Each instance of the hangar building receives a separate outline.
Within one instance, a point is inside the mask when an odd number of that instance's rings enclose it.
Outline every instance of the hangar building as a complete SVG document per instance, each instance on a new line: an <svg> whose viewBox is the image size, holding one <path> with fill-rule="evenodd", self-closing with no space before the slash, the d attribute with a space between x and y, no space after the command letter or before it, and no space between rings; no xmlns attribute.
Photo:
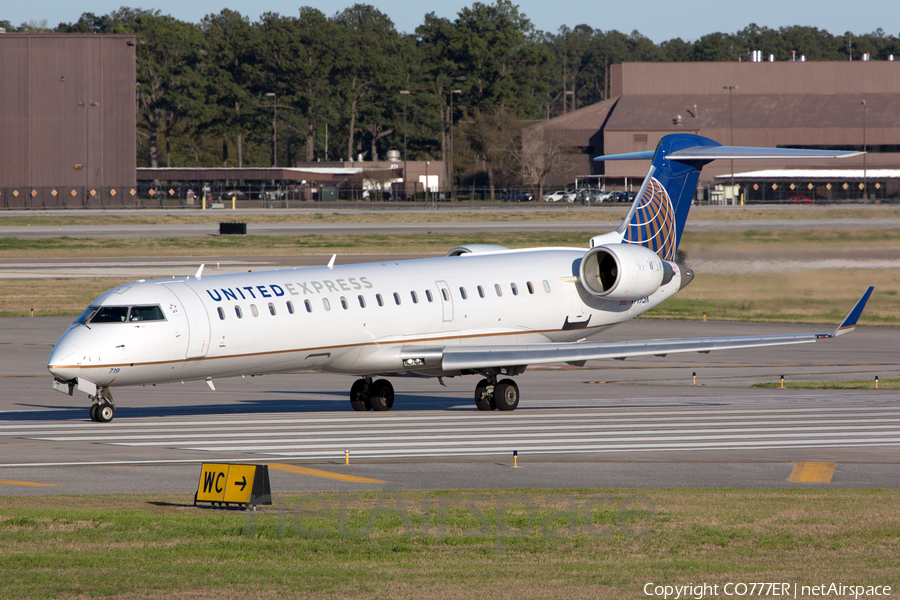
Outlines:
<svg viewBox="0 0 900 600"><path fill-rule="evenodd" d="M900 61L808 62L627 63L611 67L611 98L526 129L524 140L540 139L542 133L557 131L570 144L571 172L550 181L551 186L573 181L575 176L597 175L611 187L635 189L646 173L646 161L591 162L596 155L652 150L663 135L684 131L709 137L727 145L867 150L865 158L793 161L749 160L734 162L734 179L749 200L786 200L805 196L833 200L863 196L859 186L866 180L868 198L897 198L900 194ZM703 168L700 185L710 193L716 184L730 183L732 172L730 161L717 161ZM791 170L790 177L772 177L772 170ZM869 170L879 177L868 177Z"/></svg>
<svg viewBox="0 0 900 600"><path fill-rule="evenodd" d="M3 66L3 80L0 91L0 207L53 206L96 206L114 204L129 195L136 183L135 35L45 34L1 33L0 38L0 62Z"/></svg>

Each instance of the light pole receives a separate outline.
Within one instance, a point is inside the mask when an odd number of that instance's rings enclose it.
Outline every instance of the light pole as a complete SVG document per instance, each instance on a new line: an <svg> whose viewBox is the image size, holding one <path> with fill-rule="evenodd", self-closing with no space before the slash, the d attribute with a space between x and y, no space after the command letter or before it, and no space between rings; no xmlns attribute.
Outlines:
<svg viewBox="0 0 900 600"><path fill-rule="evenodd" d="M407 98L410 94L410 90L400 90L399 93L404 96L404 155L403 196L405 200L408 196L408 175L407 171L408 167L407 148Z"/></svg>
<svg viewBox="0 0 900 600"><path fill-rule="evenodd" d="M729 145L733 146L733 92L738 86L723 86L723 89L729 90L729 122L730 136ZM734 194L734 165L733 158L730 162L731 180L731 193Z"/></svg>
<svg viewBox="0 0 900 600"><path fill-rule="evenodd" d="M863 172L864 176L863 189L863 200L867 201L867 170L866 155L867 151L866 128L866 101L862 99L861 103L863 110Z"/></svg>
<svg viewBox="0 0 900 600"><path fill-rule="evenodd" d="M277 132L276 93L266 93L264 96L272 98L273 105L273 129L272 152L272 166L273 168L277 167Z"/></svg>
<svg viewBox="0 0 900 600"><path fill-rule="evenodd" d="M453 130L453 114L454 116L453 106L454 94L461 94L462 90L458 89L450 91L450 112L449 116L450 128L450 151L447 171L451 186L451 195L450 200L453 201L455 197L454 157L454 145L453 141L454 137Z"/></svg>

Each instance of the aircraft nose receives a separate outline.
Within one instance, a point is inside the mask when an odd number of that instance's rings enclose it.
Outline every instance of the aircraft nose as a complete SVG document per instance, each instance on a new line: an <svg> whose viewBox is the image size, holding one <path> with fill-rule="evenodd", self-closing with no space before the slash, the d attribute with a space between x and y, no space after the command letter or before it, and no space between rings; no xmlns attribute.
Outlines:
<svg viewBox="0 0 900 600"><path fill-rule="evenodd" d="M83 362L95 356L100 357L100 344L88 330L83 328L77 328L70 330L61 337L54 347L48 359L48 370L57 378L63 380L71 380L77 377Z"/></svg>
<svg viewBox="0 0 900 600"><path fill-rule="evenodd" d="M80 364L84 355L80 348L72 343L61 339L53 349L48 359L48 370L57 378L63 380L75 379L77 370L75 367Z"/></svg>

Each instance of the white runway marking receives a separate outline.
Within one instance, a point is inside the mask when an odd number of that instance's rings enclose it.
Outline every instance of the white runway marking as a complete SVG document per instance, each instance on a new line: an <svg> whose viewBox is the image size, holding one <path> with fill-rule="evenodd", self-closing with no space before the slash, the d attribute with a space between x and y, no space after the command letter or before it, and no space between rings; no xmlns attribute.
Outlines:
<svg viewBox="0 0 900 600"><path fill-rule="evenodd" d="M760 406L715 410L696 408L629 410L593 410L584 412L520 411L513 413L457 413L403 414L343 413L339 415L277 418L272 417L206 420L201 418L167 422L126 420L103 425L87 423L0 425L0 438L19 437L50 444L64 451L67 445L85 443L117 448L96 453L119 458L115 462L134 462L151 449L161 462L187 460L184 453L194 453L203 460L267 460L275 457L314 460L342 458L346 447L355 459L376 458L455 457L524 454L582 454L661 451L756 450L795 448L893 447L900 444L900 407L849 407L777 408Z"/></svg>

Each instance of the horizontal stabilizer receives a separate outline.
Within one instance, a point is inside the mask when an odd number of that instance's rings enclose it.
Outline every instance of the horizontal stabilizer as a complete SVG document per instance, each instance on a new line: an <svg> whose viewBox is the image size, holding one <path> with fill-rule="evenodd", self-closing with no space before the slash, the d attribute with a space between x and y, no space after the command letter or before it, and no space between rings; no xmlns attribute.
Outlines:
<svg viewBox="0 0 900 600"><path fill-rule="evenodd" d="M705 160L728 159L775 159L798 158L846 158L860 155L864 152L802 149L782 148L769 148L722 146L697 146L676 151L668 155L669 160Z"/></svg>
<svg viewBox="0 0 900 600"><path fill-rule="evenodd" d="M820 150L808 149L772 148L726 146L697 146L674 151L666 157L670 160L685 161L689 160L746 159L777 159L826 158L845 158L857 156L865 153L854 151ZM656 151L643 151L639 152L599 156L593 159L597 161L628 160L651 160L654 156Z"/></svg>

